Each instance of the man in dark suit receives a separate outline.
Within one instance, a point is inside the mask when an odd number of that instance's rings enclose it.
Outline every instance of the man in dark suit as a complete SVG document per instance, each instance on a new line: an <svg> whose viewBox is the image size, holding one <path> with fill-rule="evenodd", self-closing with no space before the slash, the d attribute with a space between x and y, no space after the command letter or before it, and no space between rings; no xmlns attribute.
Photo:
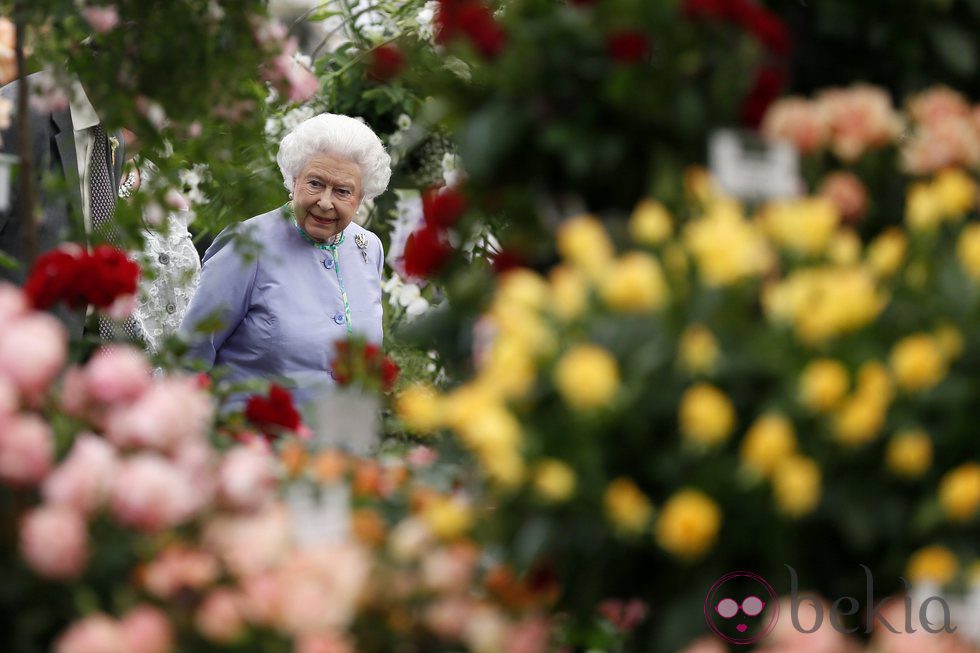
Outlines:
<svg viewBox="0 0 980 653"><path fill-rule="evenodd" d="M30 143L35 178L38 254L51 249L68 240L83 241L92 230L93 209L98 217L108 201L115 206L124 160L124 142L121 133L104 134L99 116L92 106L81 84L76 81L68 92L69 104L47 113L30 106L28 113ZM26 224L19 184L14 178L10 192L10 205L0 212L0 250L21 264L16 270L0 269L0 278L22 284L27 276L25 242ZM19 116L14 115L10 126L2 132L2 152L17 156L19 149ZM59 313L73 336L81 336L85 315L65 311ZM0 88L0 94L15 106L22 79ZM34 73L25 79L30 88L50 86L52 81L46 73ZM98 160L103 156L106 160L103 167ZM93 208L93 201L102 206ZM110 192L104 190L107 181Z"/></svg>

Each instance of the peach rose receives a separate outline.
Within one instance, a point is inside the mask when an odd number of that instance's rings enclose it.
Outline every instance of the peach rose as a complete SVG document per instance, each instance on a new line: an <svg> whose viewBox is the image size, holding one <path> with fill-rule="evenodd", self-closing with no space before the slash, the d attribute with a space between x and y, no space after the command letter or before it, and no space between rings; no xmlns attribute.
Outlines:
<svg viewBox="0 0 980 653"><path fill-rule="evenodd" d="M910 115L918 122L935 124L950 118L961 118L969 116L971 108L965 97L961 94L945 86L936 86L910 97L907 104Z"/></svg>
<svg viewBox="0 0 980 653"><path fill-rule="evenodd" d="M839 158L847 162L853 162L869 150L878 149L893 143L902 129L901 118L892 105L890 97L885 90L865 84L856 84L847 88L834 88L826 90L818 96L817 102L829 128L830 147Z"/></svg>
<svg viewBox="0 0 980 653"><path fill-rule="evenodd" d="M125 641L127 653L168 653L174 649L174 636L173 629L165 613L159 609L146 604L140 604L124 615L119 624Z"/></svg>
<svg viewBox="0 0 980 653"><path fill-rule="evenodd" d="M901 152L903 169L907 172L918 175L931 174L948 167L957 166L975 167L980 164L980 133L967 118L950 118L944 121L920 126L914 135L902 148Z"/></svg>
<svg viewBox="0 0 980 653"><path fill-rule="evenodd" d="M206 639L219 644L229 644L235 641L245 632L245 622L240 597L233 591L222 588L211 591L204 599L195 614L195 624L198 630Z"/></svg>
<svg viewBox="0 0 980 653"><path fill-rule="evenodd" d="M818 194L830 200L837 208L845 225L858 222L866 214L868 206L868 194L864 185L857 176L849 172L843 171L836 171L826 176L819 187Z"/></svg>
<svg viewBox="0 0 980 653"><path fill-rule="evenodd" d="M169 546L142 570L142 584L148 593L163 599L170 599L182 590L200 590L216 581L220 573L220 566L217 559L207 551L189 548L177 544Z"/></svg>
<svg viewBox="0 0 980 653"><path fill-rule="evenodd" d="M56 641L54 647L54 653L129 653L120 627L117 622L106 615L100 613L91 615L73 623Z"/></svg>
<svg viewBox="0 0 980 653"><path fill-rule="evenodd" d="M828 134L828 128L823 113L819 111L816 104L800 97L787 97L776 102L768 110L762 122L761 131L765 137L790 141L802 154L811 154L824 148Z"/></svg>
<svg viewBox="0 0 980 653"><path fill-rule="evenodd" d="M72 507L80 513L87 516L99 508L108 496L110 487L118 464L115 449L102 438L90 433L84 433L77 438L68 456L46 479L42 487L42 494L47 502Z"/></svg>
<svg viewBox="0 0 980 653"><path fill-rule="evenodd" d="M25 487L33 486L42 481L51 467L54 454L54 443L51 427L45 420L34 414L26 413L7 418L0 432L0 481L12 486Z"/></svg>
<svg viewBox="0 0 980 653"><path fill-rule="evenodd" d="M448 547L440 547L427 554L422 560L422 574L425 585L433 590L446 593L462 591L466 588L472 579L478 559L478 551L474 546L464 543L459 543Z"/></svg>
<svg viewBox="0 0 980 653"><path fill-rule="evenodd" d="M30 567L42 577L54 580L68 580L78 577L84 569L88 555L88 536L86 523L80 514L69 507L53 505L43 505L28 512L21 521L19 542L21 555Z"/></svg>
<svg viewBox="0 0 980 653"><path fill-rule="evenodd" d="M355 653L355 649L342 637L334 633L326 632L301 636L296 641L294 648L294 653Z"/></svg>

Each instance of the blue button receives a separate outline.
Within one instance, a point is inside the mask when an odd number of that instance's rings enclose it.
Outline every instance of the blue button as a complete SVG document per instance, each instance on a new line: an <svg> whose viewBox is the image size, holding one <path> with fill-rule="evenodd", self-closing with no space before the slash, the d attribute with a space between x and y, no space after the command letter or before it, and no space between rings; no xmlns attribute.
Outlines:
<svg viewBox="0 0 980 653"><path fill-rule="evenodd" d="M340 313L333 315L333 319L335 323L339 325L344 323L345 321L345 315L341 313Z"/></svg>
<svg viewBox="0 0 980 653"><path fill-rule="evenodd" d="M323 266L328 270L333 268L334 264L334 262L333 258L328 256L327 258L323 259Z"/></svg>

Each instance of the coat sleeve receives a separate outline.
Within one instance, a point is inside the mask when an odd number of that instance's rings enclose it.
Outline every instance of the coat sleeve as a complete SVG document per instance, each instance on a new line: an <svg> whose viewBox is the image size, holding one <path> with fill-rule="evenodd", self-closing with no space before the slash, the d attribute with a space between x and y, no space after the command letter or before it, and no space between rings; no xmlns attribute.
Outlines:
<svg viewBox="0 0 980 653"><path fill-rule="evenodd" d="M189 304L180 328L180 334L191 345L186 355L188 362L204 362L209 369L215 364L217 354L227 339L239 326L247 314L251 301L251 296L259 264L257 251L244 252L245 247L237 247L238 230L230 227L220 233L204 255L198 287Z"/></svg>

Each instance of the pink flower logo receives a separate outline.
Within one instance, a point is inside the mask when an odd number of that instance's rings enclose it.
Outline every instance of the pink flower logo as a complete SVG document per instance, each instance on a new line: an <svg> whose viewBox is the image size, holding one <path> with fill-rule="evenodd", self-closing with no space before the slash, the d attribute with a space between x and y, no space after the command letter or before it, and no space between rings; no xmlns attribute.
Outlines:
<svg viewBox="0 0 980 653"><path fill-rule="evenodd" d="M730 643L738 645L754 644L770 633L778 621L779 611L777 596L772 586L762 577L747 571L735 571L724 575L715 582L707 593L704 605L705 618L709 627L717 636Z"/></svg>

